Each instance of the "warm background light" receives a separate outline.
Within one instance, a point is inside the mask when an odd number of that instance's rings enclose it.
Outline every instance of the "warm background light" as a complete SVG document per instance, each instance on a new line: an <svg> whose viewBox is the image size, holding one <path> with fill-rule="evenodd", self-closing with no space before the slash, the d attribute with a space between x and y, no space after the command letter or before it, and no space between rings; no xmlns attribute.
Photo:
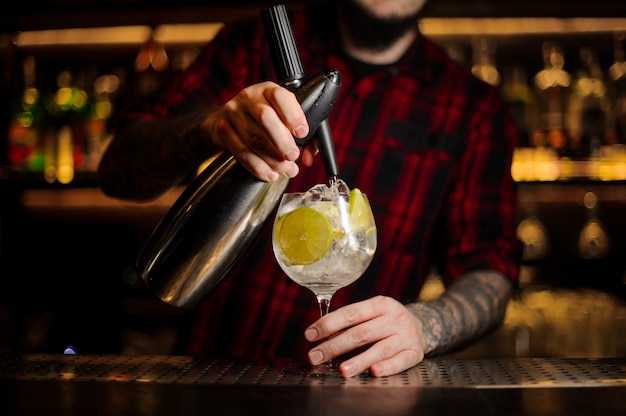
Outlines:
<svg viewBox="0 0 626 416"><path fill-rule="evenodd" d="M626 31L626 18L463 18L423 18L418 25L424 33L432 36L445 35L524 35L560 32L569 33L617 32ZM54 45L103 44L141 44L151 36L152 28L148 26L122 26L97 28L49 30L19 32L14 34L13 42L20 47ZM211 40L223 25L221 22L196 24L164 24L154 28L154 39L164 44L206 42Z"/></svg>

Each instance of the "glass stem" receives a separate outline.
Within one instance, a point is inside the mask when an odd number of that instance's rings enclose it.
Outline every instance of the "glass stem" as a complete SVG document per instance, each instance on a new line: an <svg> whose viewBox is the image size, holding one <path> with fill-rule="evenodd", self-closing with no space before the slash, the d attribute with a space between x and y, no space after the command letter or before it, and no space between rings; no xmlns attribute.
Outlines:
<svg viewBox="0 0 626 416"><path fill-rule="evenodd" d="M324 294L322 295L317 295L318 305L319 303L320 315L322 317L328 313L330 309L330 307L332 295Z"/></svg>
<svg viewBox="0 0 626 416"><path fill-rule="evenodd" d="M331 299L334 294L320 294L316 295L319 306L320 312L321 317L325 316L330 310ZM325 368L325 371L331 371L335 368L335 364L333 360L329 359L324 363L317 366L320 368Z"/></svg>

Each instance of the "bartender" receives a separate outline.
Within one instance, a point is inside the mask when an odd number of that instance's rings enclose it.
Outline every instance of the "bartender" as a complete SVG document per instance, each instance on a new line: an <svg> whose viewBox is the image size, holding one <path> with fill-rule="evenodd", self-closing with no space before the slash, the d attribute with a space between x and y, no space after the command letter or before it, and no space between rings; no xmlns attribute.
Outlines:
<svg viewBox="0 0 626 416"><path fill-rule="evenodd" d="M375 377L397 374L432 356L456 350L499 325L518 279L520 246L515 236L517 201L510 168L517 137L513 118L496 89L472 76L469 70L448 57L442 48L420 33L417 22L428 0L317 0L291 8L290 20L305 71L313 75L333 67L342 74L342 87L329 119L342 180L368 194L378 226L378 248L372 263L361 279L337 292L333 299L334 309L322 319L309 291L288 279L274 260L268 232L194 311L193 329L186 343L190 355L216 354L237 358L307 358L311 364L340 360L340 373L347 378L367 371ZM202 163L220 151L229 152L246 168L262 181L274 181L281 176L292 178L287 191L302 191L327 180L313 141L301 150L293 139L307 136L310 128L294 93L276 83L260 17L226 25L187 69L175 75L162 89L123 117L98 169L100 184L107 196L146 201L193 179ZM447 288L438 299L422 302L416 300L430 271L435 270Z"/></svg>

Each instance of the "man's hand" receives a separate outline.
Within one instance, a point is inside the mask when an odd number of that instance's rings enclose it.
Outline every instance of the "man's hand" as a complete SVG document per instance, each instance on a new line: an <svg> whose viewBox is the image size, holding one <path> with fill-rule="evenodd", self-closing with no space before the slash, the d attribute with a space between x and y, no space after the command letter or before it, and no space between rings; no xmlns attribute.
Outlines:
<svg viewBox="0 0 626 416"><path fill-rule="evenodd" d="M404 305L389 297L377 296L370 299L342 307L321 318L305 330L305 337L310 341L326 340L309 351L309 361L315 365L335 358L361 347L369 346L367 349L341 363L339 369L343 377L352 377L369 369L371 375L380 377L399 373L418 364L424 357L424 343L422 333L422 324Z"/></svg>
<svg viewBox="0 0 626 416"><path fill-rule="evenodd" d="M309 128L305 115L294 94L285 88L273 82L263 82L243 89L216 112L212 112L202 124L203 128L207 129L214 144L230 152L245 167L261 180L274 181L281 175L293 178L300 171L296 162L300 155L300 150L292 137L304 138L308 134ZM310 166L316 151L314 145L307 147L302 155L304 164Z"/></svg>
<svg viewBox="0 0 626 416"><path fill-rule="evenodd" d="M421 362L426 354L439 354L453 350L494 328L503 322L508 302L512 293L512 285L509 279L502 274L492 270L475 270L457 278L440 297L432 300L404 305L389 297L379 296L360 302L345 306L330 313L313 323L304 333L308 341L326 340L309 351L309 361L314 365L363 348L368 348L340 364L340 373L347 378L369 369L372 376L385 376L399 373Z"/></svg>

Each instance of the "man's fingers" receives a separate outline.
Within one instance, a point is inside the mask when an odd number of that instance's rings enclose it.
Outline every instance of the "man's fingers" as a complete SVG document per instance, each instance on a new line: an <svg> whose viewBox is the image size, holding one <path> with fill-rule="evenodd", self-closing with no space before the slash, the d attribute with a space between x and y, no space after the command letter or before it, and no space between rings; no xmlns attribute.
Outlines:
<svg viewBox="0 0 626 416"><path fill-rule="evenodd" d="M264 95L269 104L274 108L284 124L288 129L292 135L299 138L306 137L309 131L309 127L304 113L294 94L290 91L274 83L274 87L269 87L264 90Z"/></svg>

